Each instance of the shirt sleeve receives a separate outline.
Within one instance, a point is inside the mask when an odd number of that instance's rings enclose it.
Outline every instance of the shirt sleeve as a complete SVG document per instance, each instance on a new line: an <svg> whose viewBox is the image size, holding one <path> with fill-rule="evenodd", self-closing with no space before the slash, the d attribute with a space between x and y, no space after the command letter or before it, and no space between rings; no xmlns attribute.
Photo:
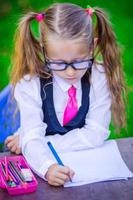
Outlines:
<svg viewBox="0 0 133 200"><path fill-rule="evenodd" d="M33 79L29 80L25 80L23 79L19 82L16 85L14 93L16 101L17 101L20 112L20 121L21 127L19 130L22 152L32 169L41 177L45 179L44 175L45 175L47 171L49 166L56 162L55 161L49 154L49 151L47 145L47 139L45 135L47 125L43 122L43 112L42 112L40 96L39 79L38 80L33 78Z"/></svg>
<svg viewBox="0 0 133 200"><path fill-rule="evenodd" d="M106 139L108 138L110 134L109 127L111 119L111 97L107 82L106 76L102 68L101 72L96 68L94 68L92 72L91 82L90 93L90 105L88 113L87 113L84 127L75 129L70 131L66 134L62 136L58 134L53 137L54 136L48 136L51 141L54 145L57 150L60 151L77 151L83 149L94 148L103 144Z"/></svg>

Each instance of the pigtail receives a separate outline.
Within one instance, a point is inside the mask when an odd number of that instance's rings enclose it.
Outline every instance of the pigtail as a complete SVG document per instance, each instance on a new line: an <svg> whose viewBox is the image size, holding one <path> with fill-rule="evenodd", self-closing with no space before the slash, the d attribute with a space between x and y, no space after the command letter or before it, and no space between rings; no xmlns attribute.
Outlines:
<svg viewBox="0 0 133 200"><path fill-rule="evenodd" d="M29 12L29 13L22 17L19 22L17 30L15 36L15 46L13 58L12 60L13 60L11 75L11 81L14 86L24 75L25 75L29 73L31 76L39 73L42 72L42 65L44 65L41 57L42 51L40 44L40 41L34 37L30 27L31 21L35 18L37 14L33 12Z"/></svg>
<svg viewBox="0 0 133 200"><path fill-rule="evenodd" d="M113 122L115 126L118 132L120 127L125 127L126 129L126 109L125 111L126 105L126 88L124 80L124 75L123 73L121 59L120 54L120 50L118 46L116 41L116 37L113 31L110 23L106 15L102 10L98 8L94 8L95 10L95 14L97 19L97 23L94 31L95 37L99 38L98 39L97 48L97 54L101 53L103 59L103 63L105 67L105 70L112 98L112 114Z"/></svg>

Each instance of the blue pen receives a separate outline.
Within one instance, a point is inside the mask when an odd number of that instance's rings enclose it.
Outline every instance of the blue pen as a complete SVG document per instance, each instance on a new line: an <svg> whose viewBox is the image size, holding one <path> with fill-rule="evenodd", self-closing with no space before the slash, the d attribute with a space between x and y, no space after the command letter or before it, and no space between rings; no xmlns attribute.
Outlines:
<svg viewBox="0 0 133 200"><path fill-rule="evenodd" d="M52 142L47 142L48 145L53 155L57 161L59 165L60 165L64 166L63 162L61 160L56 151L51 143Z"/></svg>
<svg viewBox="0 0 133 200"><path fill-rule="evenodd" d="M64 166L64 165L57 153L52 144L49 140L47 143L53 155L57 161L59 165ZM71 182L72 182L72 181L71 177L69 177Z"/></svg>

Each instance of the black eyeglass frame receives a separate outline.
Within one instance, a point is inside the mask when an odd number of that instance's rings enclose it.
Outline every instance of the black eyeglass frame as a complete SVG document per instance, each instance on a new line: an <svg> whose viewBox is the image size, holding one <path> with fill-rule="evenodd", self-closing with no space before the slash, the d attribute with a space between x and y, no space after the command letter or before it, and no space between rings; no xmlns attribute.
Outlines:
<svg viewBox="0 0 133 200"><path fill-rule="evenodd" d="M70 66L75 70L82 70L87 69L92 67L94 60L94 58L92 58L84 60L76 61L68 63L66 62L61 62L51 61L47 58L46 57L45 55L45 63L47 67L51 70L58 71L62 71L66 70L68 66ZM88 62L88 67L82 68L77 68L73 65L76 63L82 63L83 62ZM48 66L51 64L65 64L65 67L62 69L55 69ZM91 66L90 66L89 62L90 63L91 60Z"/></svg>

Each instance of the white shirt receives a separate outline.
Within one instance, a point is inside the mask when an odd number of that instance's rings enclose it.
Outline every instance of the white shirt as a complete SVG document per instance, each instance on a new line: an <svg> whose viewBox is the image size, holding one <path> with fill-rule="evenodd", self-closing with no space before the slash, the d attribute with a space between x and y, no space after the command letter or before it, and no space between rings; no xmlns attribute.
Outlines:
<svg viewBox="0 0 133 200"><path fill-rule="evenodd" d="M84 127L75 129L68 132L64 135L57 134L53 136L45 136L47 124L43 122L43 117L42 102L40 94L40 82L39 77L35 76L30 79L30 75L27 75L17 83L14 94L20 110L20 121L21 126L17 133L20 134L20 138L23 155L25 156L31 168L43 179L49 167L56 162L49 149L46 141L51 141L57 152L78 151L83 149L94 148L103 144L103 143L108 137L110 133L109 129L109 125L111 120L111 97L107 82L107 81L103 66L99 65L93 65L92 69L91 78L90 82L91 82L89 98L90 98L90 105L89 110L86 116L85 123ZM63 121L63 113L67 103L68 97L67 91L71 84L66 83L63 79L55 75L54 74L53 83L53 97L56 114L61 126ZM73 85L77 88L77 94L76 96L78 104L79 108L81 104L82 91L81 88L81 81L80 81Z"/></svg>

